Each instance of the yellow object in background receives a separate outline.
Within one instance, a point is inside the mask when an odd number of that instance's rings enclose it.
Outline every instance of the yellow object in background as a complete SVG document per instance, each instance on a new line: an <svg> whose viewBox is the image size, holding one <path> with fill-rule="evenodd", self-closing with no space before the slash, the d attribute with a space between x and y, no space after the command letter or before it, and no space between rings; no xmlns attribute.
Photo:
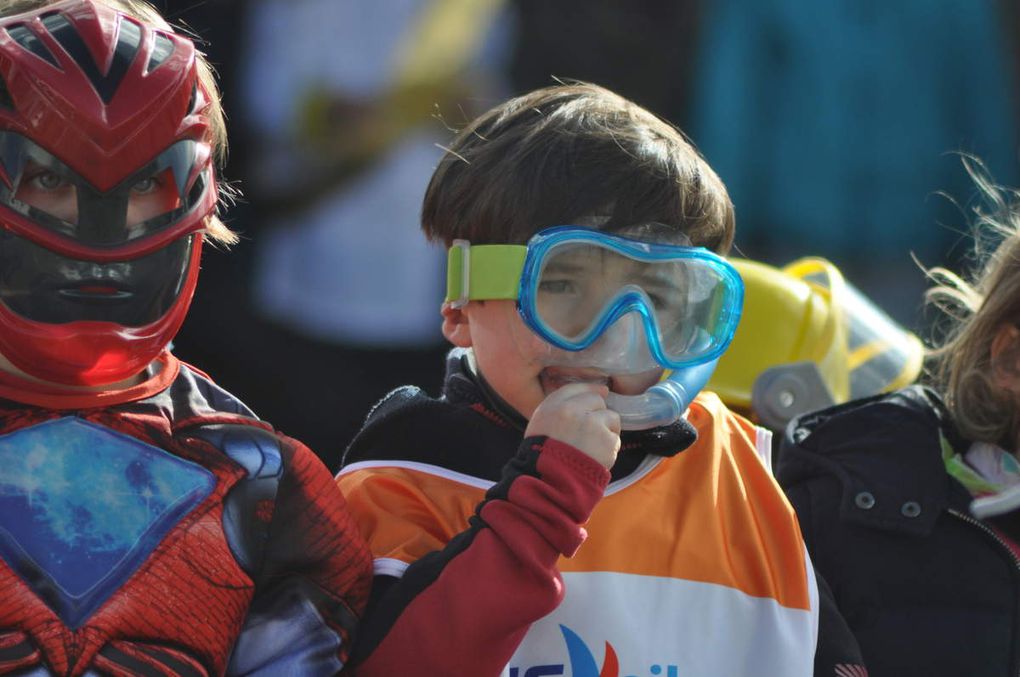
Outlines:
<svg viewBox="0 0 1020 677"><path fill-rule="evenodd" d="M731 408L753 416L768 428L781 429L793 416L835 404L888 391L907 385L917 378L922 368L923 346L917 337L896 323L844 279L833 263L819 258L804 258L780 268L749 260L730 259L745 281L745 298L742 318L731 346L722 357L706 389L714 390Z"/></svg>
<svg viewBox="0 0 1020 677"><path fill-rule="evenodd" d="M364 162L391 148L398 140L415 129L435 123L433 116L437 114L469 115L456 107L476 93L478 84L471 79L478 76L472 69L494 24L506 4L506 0L430 0L424 3L417 19L408 28L392 58L392 74L388 88L372 99L343 98L326 83L305 93L296 121L298 134L313 151L341 161Z"/></svg>

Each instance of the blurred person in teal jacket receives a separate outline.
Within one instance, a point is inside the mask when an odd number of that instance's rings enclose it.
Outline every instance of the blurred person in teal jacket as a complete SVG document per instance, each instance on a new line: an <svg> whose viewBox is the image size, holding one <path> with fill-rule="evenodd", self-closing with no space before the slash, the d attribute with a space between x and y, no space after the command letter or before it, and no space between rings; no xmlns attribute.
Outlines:
<svg viewBox="0 0 1020 677"><path fill-rule="evenodd" d="M963 218L950 201L935 194L967 195L969 187L961 177L954 151L971 152L983 158L993 174L1009 185L1018 179L1015 56L1010 50L1005 4L986 0L955 0L931 4L930 0L805 2L801 0L720 0L704 5L689 127L696 142L728 185L745 229L742 244L776 262L787 259L786 244L795 239L804 248L839 262L863 290L905 323L913 320L924 285L923 275L910 259L911 251L927 265L936 265L959 238Z"/></svg>

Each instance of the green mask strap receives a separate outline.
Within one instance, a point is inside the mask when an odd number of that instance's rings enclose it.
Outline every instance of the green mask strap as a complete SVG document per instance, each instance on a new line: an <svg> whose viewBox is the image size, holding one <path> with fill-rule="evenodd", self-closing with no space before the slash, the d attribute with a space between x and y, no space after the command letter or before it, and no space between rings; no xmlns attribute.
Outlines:
<svg viewBox="0 0 1020 677"><path fill-rule="evenodd" d="M446 301L456 308L464 305L471 300L517 300L527 247L523 245L472 245L466 240L454 240L448 252L447 283Z"/></svg>

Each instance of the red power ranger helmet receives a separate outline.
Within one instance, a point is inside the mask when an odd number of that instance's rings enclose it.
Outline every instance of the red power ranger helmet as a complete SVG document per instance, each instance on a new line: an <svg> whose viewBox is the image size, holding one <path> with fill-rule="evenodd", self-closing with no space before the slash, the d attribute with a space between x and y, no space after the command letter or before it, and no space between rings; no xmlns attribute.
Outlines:
<svg viewBox="0 0 1020 677"><path fill-rule="evenodd" d="M217 192L212 164L212 131L207 113L212 101L198 78L196 49L190 40L157 28L95 0L65 0L22 14L0 18L0 352L23 371L51 382L99 386L123 380L141 372L171 340L183 321L197 282L203 226L216 207Z"/></svg>

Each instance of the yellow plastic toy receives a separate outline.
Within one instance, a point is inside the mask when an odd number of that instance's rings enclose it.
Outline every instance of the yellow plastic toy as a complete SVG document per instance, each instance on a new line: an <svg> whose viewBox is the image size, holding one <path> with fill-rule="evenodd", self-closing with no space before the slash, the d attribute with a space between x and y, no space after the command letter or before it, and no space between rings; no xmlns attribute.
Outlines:
<svg viewBox="0 0 1020 677"><path fill-rule="evenodd" d="M744 312L733 342L720 360L707 389L715 391L732 409L750 415L765 426L777 431L796 415L846 401L893 390L913 382L921 372L924 347L915 335L905 330L846 281L833 263L821 258L802 258L781 269L750 260L730 259L745 280Z"/></svg>

